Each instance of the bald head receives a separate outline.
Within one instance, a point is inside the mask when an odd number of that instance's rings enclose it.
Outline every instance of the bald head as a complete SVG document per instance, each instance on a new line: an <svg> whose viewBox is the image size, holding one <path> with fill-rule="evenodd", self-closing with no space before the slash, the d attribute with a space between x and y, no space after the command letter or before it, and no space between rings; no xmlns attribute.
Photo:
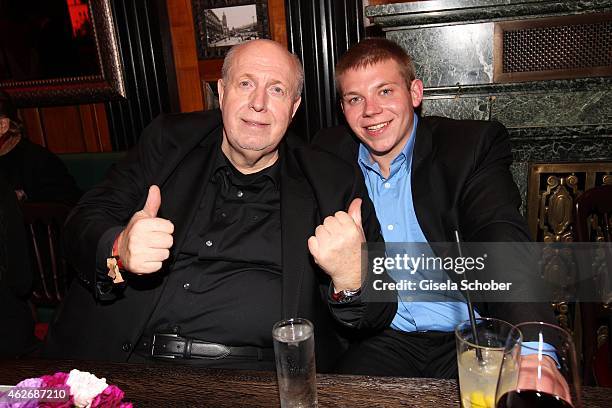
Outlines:
<svg viewBox="0 0 612 408"><path fill-rule="evenodd" d="M235 167L244 174L252 173L272 165L278 158L278 146L285 134L289 125L301 102L300 96L303 73L298 60L279 44L268 40L255 40L232 48L224 61L223 78L218 81L219 103L223 119L223 141L221 147L224 154Z"/></svg>
<svg viewBox="0 0 612 408"><path fill-rule="evenodd" d="M280 58L277 63L291 67L291 72L295 73L293 92L294 100L300 96L302 91L304 79L304 73L302 65L299 59L295 55L291 53L282 45L274 41L266 39L256 39L233 46L226 55L222 68L222 77L225 83L229 80L230 71L238 58L246 53L250 53L261 56L269 56L275 58Z"/></svg>

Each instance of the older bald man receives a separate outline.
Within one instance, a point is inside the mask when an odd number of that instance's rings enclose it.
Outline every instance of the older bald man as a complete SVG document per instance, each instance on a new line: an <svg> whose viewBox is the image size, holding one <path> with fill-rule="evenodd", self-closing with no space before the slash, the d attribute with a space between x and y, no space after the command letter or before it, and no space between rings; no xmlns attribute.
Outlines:
<svg viewBox="0 0 612 408"><path fill-rule="evenodd" d="M343 351L344 339L385 328L394 316L395 303L366 303L359 294L363 281L360 270L360 243L380 240L379 226L364 186L353 167L324 152L312 150L286 131L299 105L304 73L298 59L277 43L267 40L256 40L232 48L224 61L223 76L218 82L220 111L159 116L146 130L125 161L115 167L104 182L85 195L69 218L65 231L67 254L79 273L79 283L72 287L57 321L50 332L46 355L51 357L101 359L136 362L167 361L221 367L260 369L273 369L271 328L275 321L288 317L304 317L314 321L318 371L328 371Z"/></svg>

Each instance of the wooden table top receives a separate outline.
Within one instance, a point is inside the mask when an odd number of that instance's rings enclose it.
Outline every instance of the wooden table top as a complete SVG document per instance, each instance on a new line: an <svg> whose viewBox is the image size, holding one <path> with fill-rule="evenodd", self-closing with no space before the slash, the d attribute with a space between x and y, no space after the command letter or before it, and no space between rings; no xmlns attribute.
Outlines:
<svg viewBox="0 0 612 408"><path fill-rule="evenodd" d="M0 385L13 385L26 378L36 377L61 371L67 372L74 368L92 373L99 377L105 377L108 383L118 385L125 393L125 400L133 402L135 407L168 407L173 406L224 407L277 407L279 403L275 373L250 371L208 369L190 366L168 365L147 365L101 362L34 360L0 360ZM458 382L451 380L412 378L376 377L318 374L317 379L319 407L433 407L438 408L459 407ZM583 387L584 408L608 408L612 406L612 388Z"/></svg>

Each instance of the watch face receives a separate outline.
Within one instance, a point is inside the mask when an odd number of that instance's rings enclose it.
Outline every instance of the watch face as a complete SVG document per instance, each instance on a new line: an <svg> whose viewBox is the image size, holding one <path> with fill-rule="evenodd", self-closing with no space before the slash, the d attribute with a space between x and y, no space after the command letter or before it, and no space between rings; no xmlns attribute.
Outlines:
<svg viewBox="0 0 612 408"><path fill-rule="evenodd" d="M361 289L356 289L358 290L343 290L336 294L337 297L336 300L339 303L347 303L351 301L361 293Z"/></svg>

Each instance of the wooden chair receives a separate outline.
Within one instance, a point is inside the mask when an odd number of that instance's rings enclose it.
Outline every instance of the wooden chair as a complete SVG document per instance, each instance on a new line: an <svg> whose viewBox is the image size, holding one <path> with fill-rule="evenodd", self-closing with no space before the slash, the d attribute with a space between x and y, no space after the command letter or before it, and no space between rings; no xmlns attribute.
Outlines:
<svg viewBox="0 0 612 408"><path fill-rule="evenodd" d="M41 202L37 203L23 202L21 207L27 232L29 236L33 267L36 272L31 300L35 306L57 306L62 300L72 277L62 254L60 235L61 228L72 207L61 203Z"/></svg>
<svg viewBox="0 0 612 408"><path fill-rule="evenodd" d="M594 384L612 387L612 342L609 337L612 330L612 283L609 274L601 287L604 298L604 303L580 303L583 332L583 344L584 378L585 384ZM578 242L612 242L612 185L605 185L587 190L576 200L575 211L575 237ZM605 253L607 266L612 265L612 254Z"/></svg>

